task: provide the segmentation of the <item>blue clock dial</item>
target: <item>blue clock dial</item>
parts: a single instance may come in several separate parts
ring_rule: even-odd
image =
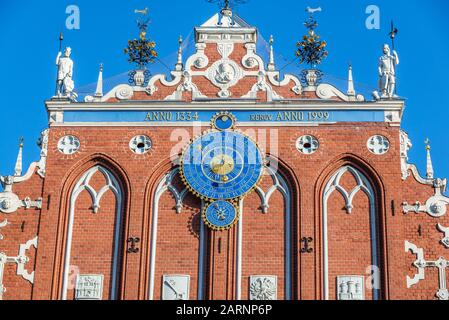
[[[226,230],[232,227],[238,218],[237,209],[233,204],[226,201],[216,201],[207,206],[203,214],[203,218],[205,223],[211,228],[215,230]]]
[[[222,132],[214,131],[204,135],[192,142],[186,149],[182,157],[182,176],[189,189],[205,200],[228,200],[242,197],[252,190],[260,179],[263,173],[263,157],[257,145],[248,137],[240,133],[227,131]]]

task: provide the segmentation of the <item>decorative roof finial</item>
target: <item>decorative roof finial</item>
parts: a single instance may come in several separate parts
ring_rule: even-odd
[[[434,177],[434,171],[431,156],[431,152],[430,141],[428,138],[425,140],[427,156],[427,160],[426,175],[428,179],[433,179]]]
[[[353,69],[351,64],[349,64],[348,84],[348,88],[347,95],[351,97],[355,97],[355,90],[353,78]]]
[[[101,63],[100,66],[98,78],[96,91],[95,96],[95,97],[99,98],[103,97],[103,63]]]
[[[319,36],[315,33],[315,29],[319,26],[313,15],[316,12],[320,12],[323,10],[321,8],[311,9],[309,6],[306,10],[309,14],[309,18],[304,24],[308,30],[308,34],[303,36],[302,41],[298,42],[297,45],[298,48],[296,52],[296,56],[300,58],[300,62],[301,64],[305,63],[310,65],[312,68],[316,68],[316,66],[322,62],[328,55],[328,53],[325,49],[327,45],[326,41],[321,41]]]
[[[223,17],[232,18],[233,14],[233,13],[232,9],[238,5],[243,4],[248,2],[248,0],[205,0],[210,3],[215,3],[219,5],[221,10],[220,11]]]
[[[183,39],[181,35],[180,34],[178,41],[179,46],[178,50],[177,63],[175,68],[177,71],[181,71],[183,68],[182,53],[182,49]]]
[[[14,175],[15,177],[19,177],[22,175],[22,171],[23,153],[24,139],[22,136],[19,141],[19,150],[17,158],[15,167],[15,171]]]
[[[129,56],[128,61],[131,63],[137,63],[139,70],[146,70],[147,63],[153,63],[157,57],[157,52],[155,51],[156,43],[147,38],[147,32],[150,21],[148,17],[148,8],[142,10],[135,10],[135,13],[143,15],[145,18],[137,20],[137,24],[140,31],[139,38],[140,39],[128,40],[128,47],[123,51]]]
[[[270,54],[268,68],[269,71],[274,71],[275,69],[274,51],[273,45],[274,41],[274,38],[272,34],[270,37],[269,45],[270,43]]]

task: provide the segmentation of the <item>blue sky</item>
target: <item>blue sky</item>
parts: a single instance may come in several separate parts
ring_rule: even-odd
[[[1,32],[0,49],[1,124],[0,129],[0,174],[12,174],[17,153],[18,141],[21,136],[25,137],[24,165],[39,159],[39,150],[36,143],[41,131],[47,127],[47,116],[43,102],[54,94],[56,69],[54,62],[59,47],[58,40],[59,32],[63,31],[65,35],[65,45],[72,47],[72,57],[75,62],[75,81],[78,88],[90,89],[96,80],[100,62],[105,64],[105,79],[122,74],[133,68],[128,63],[123,51],[128,39],[136,36],[134,9],[150,8],[151,24],[149,34],[157,43],[160,57],[167,64],[173,65],[179,34],[189,39],[195,26],[200,25],[219,9],[203,0],[173,1],[134,0],[130,1],[95,0],[22,1],[2,0],[0,4],[0,28]],[[369,92],[375,89],[377,81],[377,62],[383,42],[389,42],[388,33],[392,18],[400,31],[396,44],[402,63],[398,68],[398,93],[408,100],[402,127],[410,134],[414,146],[410,153],[410,162],[417,164],[421,174],[425,174],[425,159],[424,140],[428,137],[431,141],[435,172],[438,177],[449,177],[449,150],[446,136],[449,111],[447,100],[447,75],[449,71],[449,20],[446,16],[449,11],[449,2],[445,0],[420,1],[348,0],[295,1],[291,0],[263,1],[252,0],[236,10],[241,17],[258,28],[262,37],[268,40],[270,33],[274,35],[278,66],[284,66],[294,59],[295,44],[304,32],[302,24],[306,17],[305,6],[322,6],[324,11],[317,15],[320,25],[317,32],[328,42],[329,56],[320,68],[340,86],[347,75],[347,66],[350,61],[353,66],[356,85],[360,91]],[[368,16],[365,12],[367,5],[378,5],[381,13],[381,30],[368,30],[364,25]],[[81,22],[79,30],[68,30],[64,28],[67,16],[65,12],[68,5],[76,5],[80,8]],[[299,73],[300,69],[296,64],[290,64],[284,71]],[[153,71],[165,71],[160,63]],[[118,79],[112,78],[111,83]]]

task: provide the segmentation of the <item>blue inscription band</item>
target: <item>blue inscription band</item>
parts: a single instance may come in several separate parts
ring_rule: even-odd
[[[238,118],[239,123],[254,123],[263,125],[265,123],[324,123],[347,122],[385,122],[385,110],[318,110],[275,110],[260,111],[254,110],[233,110],[232,114]],[[87,111],[76,111],[66,110],[64,113],[64,123],[118,123],[123,122],[157,124],[170,123],[186,123],[203,122],[210,123],[210,120],[216,115],[217,111],[211,110],[183,110],[169,111],[165,110],[155,111],[135,111],[131,110],[121,111],[101,111],[97,110]]]

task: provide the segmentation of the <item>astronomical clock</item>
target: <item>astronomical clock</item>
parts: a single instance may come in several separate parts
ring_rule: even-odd
[[[239,220],[237,205],[240,199],[252,191],[263,176],[264,160],[263,154],[255,142],[248,136],[235,130],[236,124],[236,119],[231,113],[221,112],[214,117],[211,122],[212,129],[193,140],[184,150],[181,161],[181,176],[188,189],[194,194],[206,202],[202,215],[204,221],[211,229],[220,231],[229,229]]]

